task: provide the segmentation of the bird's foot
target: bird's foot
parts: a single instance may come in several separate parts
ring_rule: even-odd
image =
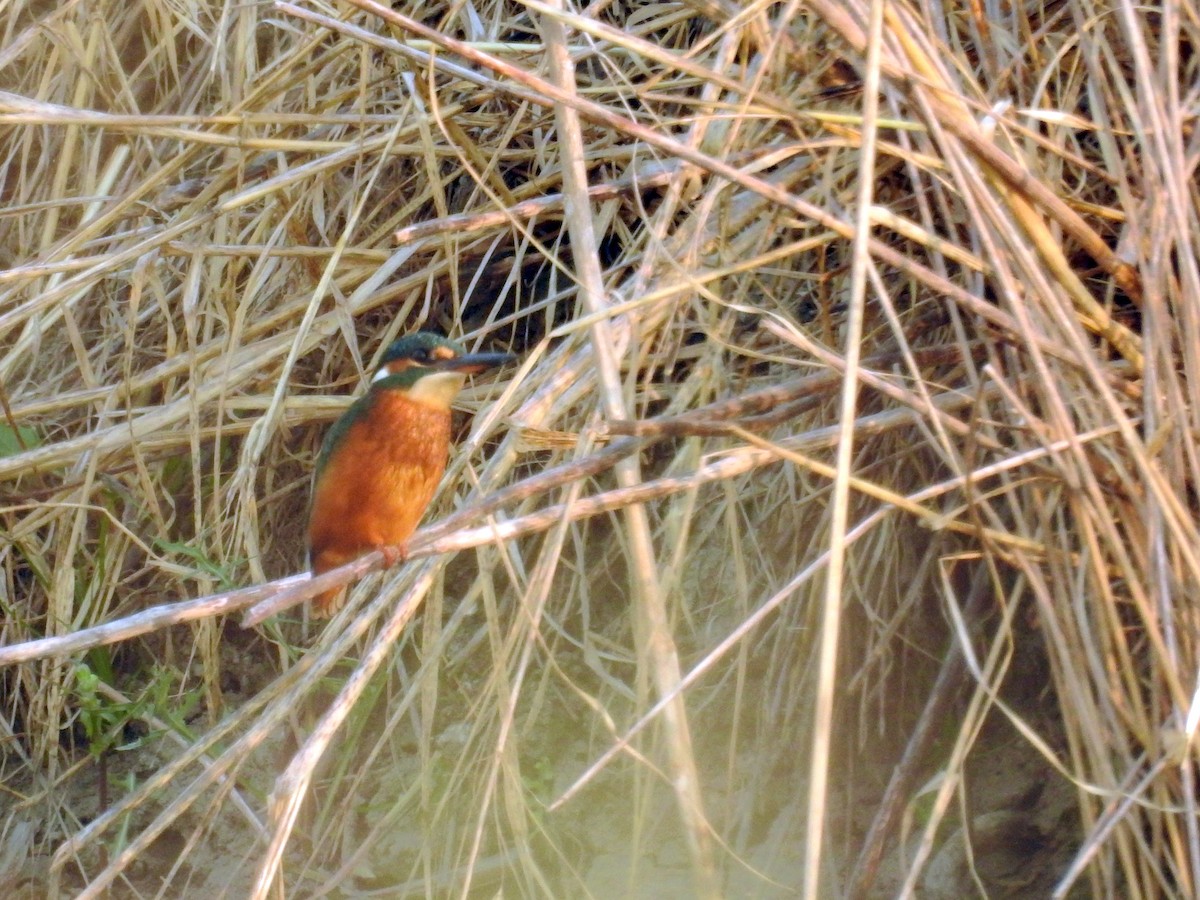
[[[383,555],[385,568],[390,568],[405,560],[407,553],[405,545],[385,545],[378,548]]]

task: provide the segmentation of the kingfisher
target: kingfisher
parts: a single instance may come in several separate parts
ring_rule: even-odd
[[[459,344],[433,332],[419,331],[394,341],[387,349],[365,395],[353,403],[328,431],[317,459],[307,537],[312,574],[319,575],[375,550],[383,550],[390,565],[402,558],[404,545],[419,524],[445,471],[451,440],[451,405],[468,377],[515,360],[507,353],[469,353]],[[343,587],[314,597],[311,607],[314,618],[329,618],[343,605],[347,588]]]

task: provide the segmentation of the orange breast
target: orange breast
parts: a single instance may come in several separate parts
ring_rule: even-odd
[[[444,472],[449,451],[451,418],[449,413],[406,398],[401,392],[384,390],[371,399],[369,408],[351,424],[319,475],[314,491],[308,537],[314,575],[321,574],[379,547],[402,546],[417,528]],[[344,592],[337,590],[313,599],[313,613],[319,617],[335,612]]]

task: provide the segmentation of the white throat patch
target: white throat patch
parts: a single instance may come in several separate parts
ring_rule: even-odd
[[[415,400],[440,409],[448,409],[466,381],[466,374],[458,371],[434,372],[422,377],[407,391],[407,396]]]

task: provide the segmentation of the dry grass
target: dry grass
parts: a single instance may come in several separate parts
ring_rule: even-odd
[[[512,493],[458,556],[429,556],[361,583],[344,613],[318,634],[291,611],[252,631],[214,617],[74,655],[4,669],[0,881],[7,893],[306,896],[377,889],[391,896],[949,895],[1194,896],[1200,888],[1196,732],[1200,334],[1197,196],[1200,14],[1194,5],[1106,7],[1084,0],[974,14],[968,5],[602,3],[568,14],[552,2],[401,4],[406,16],[361,4],[76,3],[8,7],[0,53],[0,319],[2,644],[63,635],[160,605],[298,572],[312,456],[322,434],[392,337],[421,325],[524,354],[521,370],[466,392],[462,436],[430,521],[556,466],[583,463],[548,489]]]

